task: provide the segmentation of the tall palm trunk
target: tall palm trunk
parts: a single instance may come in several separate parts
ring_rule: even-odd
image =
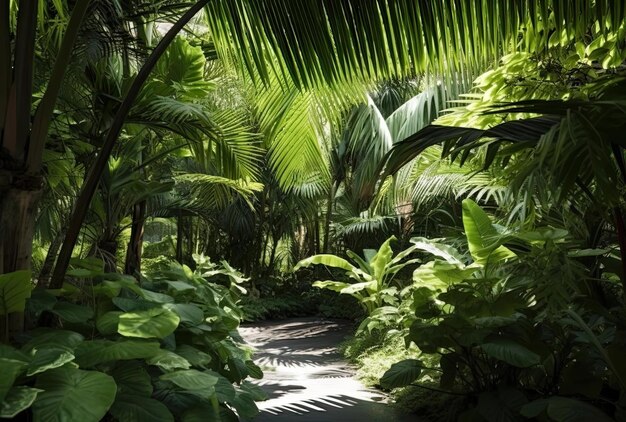
[[[144,224],[146,212],[146,201],[142,201],[135,205],[133,209],[131,232],[130,240],[128,246],[125,264],[125,273],[136,276],[137,278],[141,271],[141,259],[143,242]]]

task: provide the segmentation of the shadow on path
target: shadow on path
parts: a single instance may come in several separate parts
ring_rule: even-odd
[[[385,404],[386,397],[378,391],[366,388],[354,378],[354,370],[342,358],[336,347],[352,332],[353,327],[343,322],[317,318],[299,318],[281,321],[263,322],[242,327],[240,332],[245,342],[256,349],[255,361],[264,371],[264,378],[256,383],[268,393],[268,401],[258,403],[261,413],[253,422],[289,421],[300,422],[366,421],[371,422],[403,422],[416,421],[416,417],[402,414]]]

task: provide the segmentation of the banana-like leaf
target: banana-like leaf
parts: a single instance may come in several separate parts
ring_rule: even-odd
[[[415,237],[410,239],[410,242],[414,244],[416,248],[432,254],[443,259],[447,262],[456,265],[462,265],[462,255],[457,250],[450,246],[433,240],[421,237]]]
[[[483,265],[497,263],[508,259],[515,258],[516,254],[506,247],[501,245],[502,237],[497,231],[489,217],[475,202],[470,199],[465,199],[462,204],[463,212],[463,220],[465,232],[470,252],[476,263]]]
[[[383,278],[385,277],[388,264],[392,261],[393,251],[390,244],[391,242],[396,240],[396,236],[391,236],[381,245],[377,252],[375,256],[371,259],[370,264],[373,270],[372,277],[380,283],[384,282]]]
[[[330,254],[320,254],[301,260],[294,268],[294,272],[300,268],[305,267],[316,264],[328,266],[343,269],[347,271],[355,272],[359,270],[344,259]]]
[[[312,285],[315,287],[327,289],[333,291],[340,293],[346,288],[350,286],[350,283],[334,281],[330,280],[325,280],[327,281],[315,281]]]

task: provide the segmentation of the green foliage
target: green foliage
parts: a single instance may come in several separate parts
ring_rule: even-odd
[[[378,251],[372,250],[364,250],[365,260],[349,250],[348,255],[354,260],[357,266],[352,265],[345,259],[332,255],[317,255],[304,259],[297,264],[294,270],[312,265],[319,264],[341,269],[346,271],[346,276],[357,282],[351,283],[336,281],[315,281],[312,286],[328,289],[355,297],[363,308],[370,314],[385,303],[393,305],[396,301],[395,296],[399,289],[391,284],[395,275],[404,267],[417,261],[415,260],[402,261],[418,247],[413,246],[399,253],[394,258],[390,243],[396,238],[392,236],[384,242]]]
[[[412,314],[404,316],[406,330],[405,341],[416,345],[422,353],[419,360],[411,359],[402,361],[392,366],[380,380],[383,385],[398,387],[431,380],[432,374],[420,361],[428,356],[437,357],[439,362],[438,389],[475,398],[476,402],[460,418],[483,418],[487,420],[517,420],[522,416],[535,417],[541,414],[554,421],[583,420],[593,415],[601,420],[607,419],[605,411],[575,398],[581,396],[597,406],[608,397],[601,392],[602,387],[624,391],[621,366],[607,350],[624,351],[622,342],[614,334],[617,315],[610,316],[611,322],[596,313],[597,307],[575,302],[578,309],[594,321],[591,325],[575,311],[567,309],[568,304],[585,290],[584,281],[590,274],[579,271],[563,306],[555,306],[548,301],[538,300],[545,276],[552,273],[534,266],[535,260],[546,263],[562,249],[567,248],[566,231],[551,229],[502,233],[475,203],[465,199],[463,206],[463,218],[470,254],[479,262],[466,266],[453,255],[442,251],[436,255],[447,260],[436,259],[416,269],[412,295],[404,295]],[[563,280],[550,279],[545,282],[558,283],[566,282],[567,267],[576,267],[576,256],[594,253],[569,250],[570,257],[556,264],[562,273]],[[504,241],[517,249],[517,254],[503,246]],[[590,363],[597,358],[603,363],[596,367]],[[613,405],[618,409],[623,406],[618,399]],[[577,411],[566,411],[566,404]]]
[[[241,415],[253,416],[257,410],[253,400],[242,384],[247,377],[260,378],[263,372],[250,360],[249,353],[240,347],[233,337],[243,314],[238,304],[243,277],[225,262],[219,266],[198,255],[197,271],[192,271],[189,267],[172,264],[166,272],[152,274],[140,284],[132,277],[102,273],[102,264],[94,260],[76,261],[77,267],[72,273],[92,281],[83,289],[65,289],[55,293],[40,291],[31,299],[38,305],[27,307],[39,313],[52,312],[70,329],[41,328],[25,333],[23,343],[10,346],[0,346],[0,365],[3,375],[0,385],[1,416],[14,416],[29,410],[35,420],[75,420],[98,421],[109,416],[126,421],[156,420],[173,421],[175,415],[207,409],[219,420],[218,414],[236,409]],[[67,302],[62,296],[78,295],[95,306]],[[232,383],[240,384],[242,388],[234,388]]]
[[[29,271],[24,270],[0,275],[0,316],[15,312],[23,312],[25,308],[27,298],[30,297],[32,286]]]

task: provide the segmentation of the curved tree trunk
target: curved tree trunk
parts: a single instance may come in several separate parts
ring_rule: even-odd
[[[46,257],[38,275],[37,280],[37,287],[42,288],[47,288],[49,282],[59,249],[65,236],[65,224],[59,230],[53,239],[49,247],[47,252]]]
[[[146,201],[142,201],[134,206],[132,219],[131,234],[128,246],[125,264],[125,273],[134,276],[138,279],[141,271],[141,260],[143,241],[145,215],[146,213]]]

